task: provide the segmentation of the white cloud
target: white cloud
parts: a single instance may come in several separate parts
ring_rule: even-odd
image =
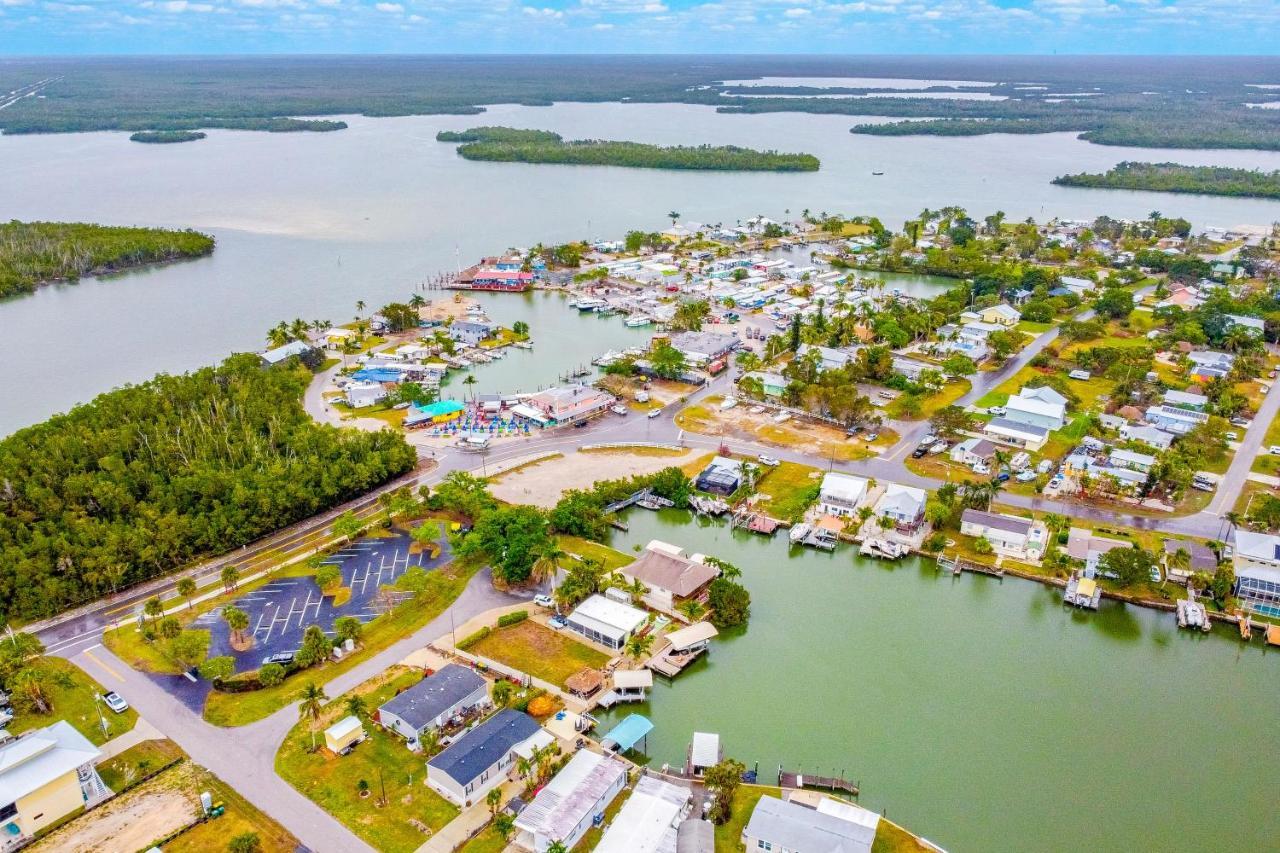
[[[538,8],[526,6],[521,11],[528,16],[549,19],[561,19],[565,15],[562,11],[548,7]]]
[[[784,16],[788,18],[801,18],[811,15],[811,11],[807,9],[797,7],[793,7],[784,11]]]
[[[404,7],[401,3],[381,2],[374,5],[374,7],[377,11],[390,14],[400,14],[404,12]]]
[[[592,26],[593,30],[601,31],[605,31],[610,30],[614,28],[614,24],[610,23],[597,23]]]

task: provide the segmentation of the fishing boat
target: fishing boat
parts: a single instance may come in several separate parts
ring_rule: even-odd
[[[513,346],[526,350],[532,350],[533,346],[532,342],[528,341],[518,341],[513,344]]]
[[[625,322],[625,326],[633,328],[637,328],[646,326],[652,324],[652,318],[642,315],[640,316],[630,317]]]
[[[808,536],[812,529],[812,525],[805,523],[797,523],[791,529],[789,533],[789,539],[792,544],[799,544]]]
[[[575,303],[575,307],[581,312],[587,313],[590,312],[599,312],[605,308],[607,304],[604,300],[594,297],[582,297]]]
[[[883,171],[873,171],[872,174],[874,176],[881,176],[885,175]]]

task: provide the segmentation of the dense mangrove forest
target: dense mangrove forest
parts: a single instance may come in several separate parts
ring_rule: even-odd
[[[1150,191],[1280,199],[1280,171],[1266,171],[1214,166],[1190,166],[1173,163],[1152,163],[1125,161],[1103,173],[1083,173],[1066,175],[1055,178],[1052,183],[1063,186]]]

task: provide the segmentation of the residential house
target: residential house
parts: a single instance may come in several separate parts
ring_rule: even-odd
[[[1245,328],[1251,335],[1258,338],[1262,338],[1265,333],[1265,325],[1262,319],[1255,317],[1240,315],[1231,315],[1229,314],[1224,316],[1228,323],[1228,328],[1241,327]]]
[[[270,365],[279,364],[295,356],[301,358],[315,351],[315,347],[306,341],[294,340],[283,345],[263,352],[260,356],[265,364]]]
[[[1160,451],[1166,450],[1171,446],[1175,436],[1171,433],[1154,426],[1126,424],[1119,429],[1121,439],[1137,442]]]
[[[695,486],[698,490],[727,496],[736,492],[743,480],[744,474],[743,461],[717,455],[698,476],[695,481]]]
[[[669,344],[683,355],[688,364],[701,366],[726,356],[740,345],[740,338],[735,334],[697,331],[699,332],[677,332],[669,336]]]
[[[1109,466],[1114,467],[1119,467],[1146,474],[1156,465],[1157,460],[1154,456],[1121,449],[1115,449],[1109,455]]]
[[[1048,386],[1039,387],[1023,387],[1018,394],[1010,397],[1005,406],[1006,410],[1005,419],[1021,424],[1041,427],[1050,431],[1062,429],[1065,422],[1067,401],[1065,397]]]
[[[983,433],[987,438],[998,444],[1012,446],[1035,452],[1040,450],[1048,440],[1049,428],[1022,423],[1006,418],[994,418],[983,426]]]
[[[628,777],[628,765],[616,757],[584,749],[575,753],[569,761],[517,816],[514,824],[516,832],[512,842],[519,848],[537,853],[543,853],[557,841],[566,850],[573,849],[590,828],[603,819],[604,811],[624,788]]]
[[[383,383],[374,381],[354,381],[347,384],[344,390],[346,403],[352,408],[361,408],[373,405],[381,401],[387,397],[387,391]]]
[[[1202,411],[1207,407],[1209,401],[1206,396],[1195,393],[1170,389],[1164,393],[1162,402],[1164,406]]]
[[[324,333],[324,339],[327,346],[331,349],[340,350],[349,340],[356,339],[358,336],[354,330],[338,327],[328,328]]]
[[[1146,421],[1154,426],[1176,435],[1182,435],[1207,422],[1209,418],[1209,414],[1191,409],[1165,405],[1148,407],[1144,415]]]
[[[1199,381],[1207,381],[1214,378],[1226,377],[1230,373],[1236,357],[1228,353],[1209,350],[1203,351],[1194,351],[1187,353],[1187,357],[1192,363],[1191,377]]]
[[[960,442],[951,448],[949,455],[953,462],[971,467],[990,466],[994,459],[997,448],[992,442],[986,439],[973,437]]]
[[[977,312],[980,316],[983,323],[1010,328],[1017,325],[1021,318],[1020,313],[1009,305],[1002,303],[986,307]]]
[[[1163,543],[1162,561],[1167,579],[1183,584],[1195,573],[1213,574],[1216,570],[1219,562],[1217,554],[1205,545],[1187,540],[1165,539]],[[1179,551],[1185,551],[1188,557],[1185,566],[1176,556]]]
[[[448,333],[454,341],[470,346],[476,346],[482,341],[492,336],[497,328],[494,324],[470,320],[457,320],[448,327]]]
[[[818,510],[823,514],[847,518],[856,515],[858,508],[867,495],[868,479],[836,472],[829,472],[823,475],[818,501]]]
[[[896,355],[892,357],[892,371],[914,382],[919,380],[923,372],[927,370],[939,371],[938,366],[919,360]]]
[[[535,279],[535,272],[522,270],[518,268],[513,269],[491,268],[482,268],[475,270],[472,274],[471,287],[477,290],[510,291],[520,292],[530,289]]]
[[[796,802],[766,795],[759,798],[740,839],[748,851],[776,851],[780,853],[870,853],[878,829],[879,815],[855,805],[822,797],[815,809]]]
[[[92,808],[111,794],[94,767],[101,754],[100,750],[66,721],[59,721],[47,727],[27,732],[0,747],[0,824],[3,828],[0,849],[10,849],[25,845],[33,836],[82,808]]]
[[[677,850],[677,832],[692,800],[692,791],[687,787],[664,781],[644,774],[636,783],[632,793],[612,821],[593,853],[670,853]]]
[[[873,511],[877,517],[886,518],[892,521],[896,529],[902,532],[914,532],[923,524],[926,501],[926,493],[921,489],[888,482],[884,492],[876,502]]]
[[[379,707],[375,717],[381,725],[405,738],[410,748],[416,751],[419,747],[421,738],[427,731],[438,728],[459,713],[488,703],[487,682],[469,668],[451,663],[403,691]]]
[[[819,360],[819,368],[824,371],[842,368],[849,364],[853,359],[853,354],[844,350],[809,344],[801,344],[797,351],[797,357],[802,358],[806,357],[811,353],[816,355]]]
[[[529,714],[509,709],[503,709],[469,731],[427,762],[427,784],[447,800],[464,808],[483,801],[487,792],[501,783],[518,757],[528,758],[534,751],[555,741]]]
[[[768,397],[778,398],[782,396],[788,384],[788,380],[779,374],[759,371],[753,371],[745,374],[743,378],[752,378],[760,381],[764,395]]]
[[[617,570],[628,581],[638,581],[648,590],[641,599],[651,607],[674,614],[681,604],[690,600],[702,600],[710,583],[720,574],[719,570],[702,562],[686,556],[683,550],[674,546],[658,547],[666,544],[652,541],[634,562]]]
[[[635,631],[645,624],[649,615],[644,611],[601,595],[597,594],[589,597],[575,608],[566,618],[569,628],[590,640],[615,650],[623,648]]]
[[[1047,529],[1044,524],[1031,519],[970,509],[966,509],[962,514],[960,532],[965,535],[986,539],[992,546],[996,553],[1017,559],[1039,560],[1043,556],[1047,539]]]
[[[1236,577],[1235,594],[1250,609],[1271,616],[1280,616],[1280,536],[1247,531],[1236,528],[1234,535],[1233,566]]]
[[[1097,288],[1096,283],[1090,280],[1078,277],[1068,276],[1063,276],[1060,280],[1060,286],[1065,288],[1078,297],[1083,299],[1091,295]]]
[[[1131,542],[1099,536],[1088,529],[1071,527],[1068,535],[1067,552],[1070,557],[1085,562],[1085,576],[1091,579],[1096,575],[1097,562],[1102,555],[1116,548],[1128,548],[1133,547]]]
[[[522,405],[541,413],[547,422],[553,425],[569,423],[600,414],[616,403],[616,399],[613,395],[589,385],[576,384],[548,389],[532,394]]]

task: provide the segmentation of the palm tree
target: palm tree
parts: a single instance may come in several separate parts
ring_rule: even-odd
[[[472,400],[475,401],[475,394],[474,387],[478,382],[478,381],[474,374],[468,374],[463,381],[464,385],[472,388]]]
[[[163,605],[158,596],[149,599],[145,602],[143,610],[145,617],[158,618],[164,611]]]
[[[223,617],[237,642],[243,640],[243,632],[247,627],[249,623],[249,617],[246,612],[238,608],[229,606],[223,609]]]
[[[185,577],[178,580],[176,586],[176,592],[187,600],[189,610],[192,605],[191,598],[197,590],[196,582],[191,577]]]
[[[359,353],[361,348],[360,344],[356,340],[348,339],[343,342],[341,349],[343,357],[343,362],[344,368],[347,364],[347,356]]]
[[[673,228],[677,223],[681,214],[678,212],[673,210],[668,212],[667,216],[671,219]]]
[[[288,343],[290,339],[288,331],[283,322],[268,331],[267,336],[268,342],[274,347],[282,346]]]
[[[362,316],[362,313],[366,307],[366,303],[362,300],[358,300],[355,304],[357,316]]]
[[[546,849],[546,853],[568,853],[566,846],[561,841],[554,841]]]
[[[353,694],[347,698],[344,706],[348,715],[362,720],[366,718],[367,714],[367,705],[365,700],[361,695]]]
[[[421,309],[426,304],[426,300],[420,294],[415,292],[410,298],[408,302],[409,306],[414,309],[417,310]]]
[[[635,634],[628,641],[626,645],[626,651],[627,655],[637,662],[648,653],[652,647],[654,640],[652,633],[646,634]]]
[[[305,340],[310,327],[306,321],[300,318],[296,318],[290,325],[289,330],[289,334],[296,340]]]
[[[299,711],[301,719],[310,721],[312,744],[312,751],[316,750],[316,724],[321,714],[324,703],[328,698],[323,689],[313,682],[309,682],[303,690],[300,696]]]
[[[502,794],[500,788],[492,788],[486,795],[486,802],[491,813],[491,817],[496,817],[498,811],[501,805]]]
[[[225,566],[221,572],[221,580],[226,591],[231,591],[235,589],[240,578],[240,574],[238,570],[235,566]]]
[[[554,578],[559,569],[559,561],[567,556],[567,552],[561,549],[553,538],[539,553],[532,567],[531,576],[535,582],[540,582],[550,578]]]

